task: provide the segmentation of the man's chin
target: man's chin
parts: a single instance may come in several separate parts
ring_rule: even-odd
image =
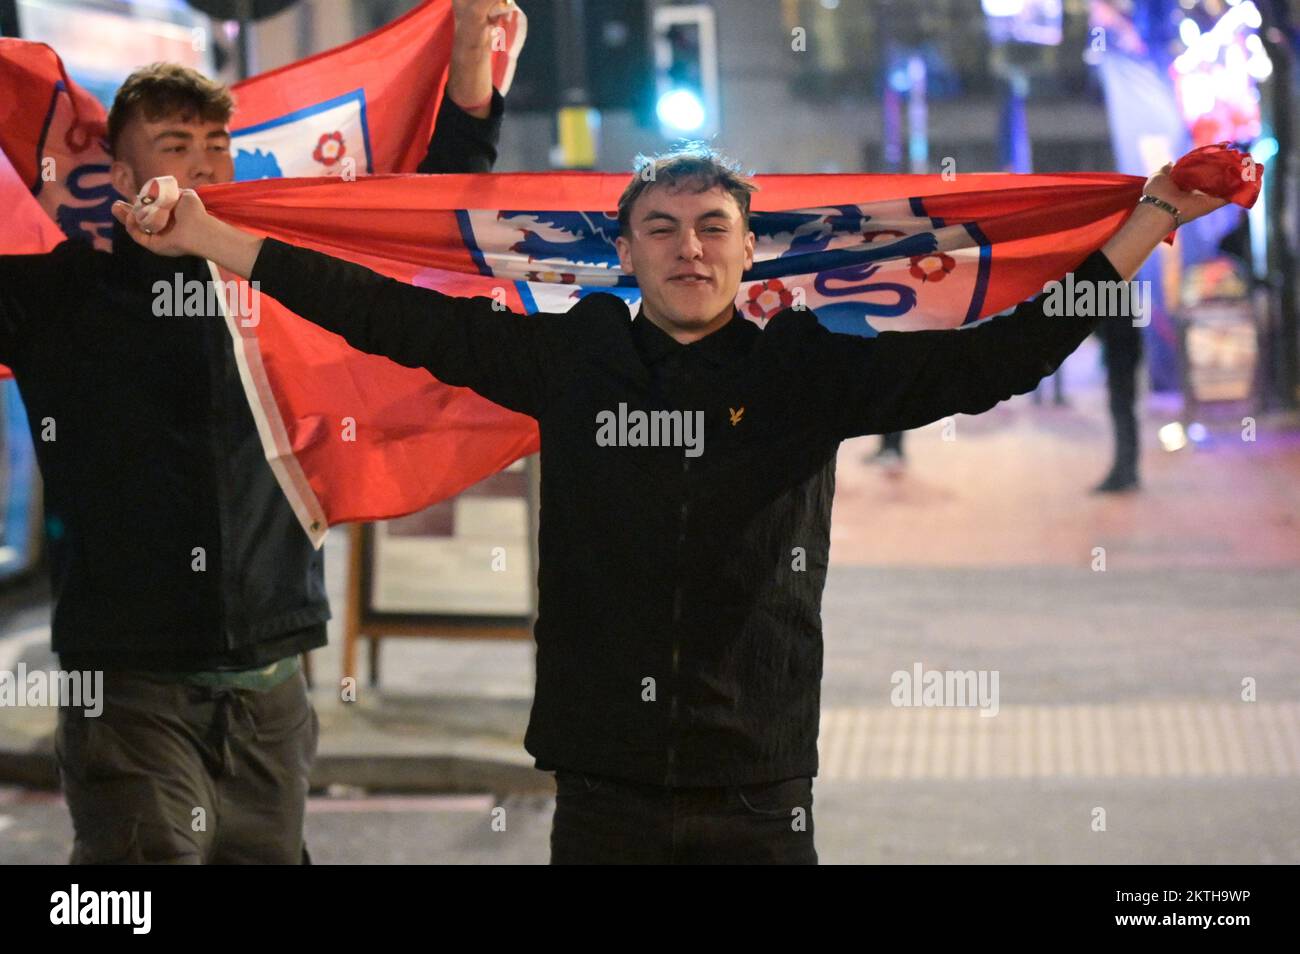
[[[682,306],[669,311],[670,320],[678,327],[684,330],[698,330],[711,324],[725,308],[727,303],[720,303],[685,302]]]

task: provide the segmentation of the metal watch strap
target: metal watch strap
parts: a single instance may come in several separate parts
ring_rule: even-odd
[[[1170,203],[1152,194],[1144,194],[1139,200],[1139,204],[1148,203],[1172,215],[1175,220],[1175,230],[1182,224],[1180,211]]]

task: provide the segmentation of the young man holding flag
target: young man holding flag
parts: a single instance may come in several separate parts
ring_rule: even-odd
[[[872,338],[831,333],[808,311],[788,307],[759,328],[739,315],[734,304],[742,276],[753,264],[755,236],[748,228],[751,183],[702,147],[659,158],[633,176],[619,203],[618,259],[643,294],[640,315],[632,322],[622,298],[590,294],[564,314],[513,315],[488,298],[459,299],[401,283],[345,261],[240,230],[207,214],[195,192],[182,193],[170,223],[146,233],[128,203],[116,203],[113,212],[141,245],[161,255],[198,255],[251,280],[295,313],[341,335],[354,347],[430,373],[539,421],[542,459],[537,684],[525,745],[540,768],[557,772],[557,804],[551,840],[553,862],[816,862],[811,814],[822,661],[820,603],[827,565],[836,450],[846,437],[919,427],[950,414],[982,412],[1015,394],[1028,393],[1104,320],[1132,321],[1132,315],[1047,317],[1041,295],[1008,315],[956,330],[884,332]],[[1074,284],[1126,281],[1172,227],[1222,206],[1224,200],[1178,189],[1165,169],[1148,179],[1143,198],[1119,231],[1073,270]]]
[[[42,472],[54,591],[53,646],[65,670],[105,670],[103,712],[95,719],[61,706],[55,748],[76,835],[72,863],[296,863],[309,859],[303,840],[305,802],[318,725],[299,666],[300,653],[325,645],[328,610],[321,554],[304,534],[265,458],[220,309],[177,312],[169,304],[207,289],[213,273],[200,257],[166,261],[141,250],[118,225],[111,255],[70,240],[44,255],[0,256],[0,360],[11,367],[22,390]],[[112,183],[118,194],[134,197],[142,183],[169,175],[186,188],[232,180],[230,90],[184,66],[157,64],[133,73],[119,90],[108,120]],[[503,102],[491,79],[494,20],[511,6],[498,0],[454,0],[455,28],[449,79],[428,153],[419,172],[482,172],[494,163]]]

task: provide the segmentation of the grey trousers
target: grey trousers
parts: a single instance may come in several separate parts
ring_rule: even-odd
[[[319,726],[301,671],[267,691],[198,687],[153,678],[141,672],[105,672],[102,714],[87,718],[80,707],[60,707],[55,743],[58,766],[75,833],[71,864],[132,863],[202,864],[207,863],[309,863],[303,831],[309,771],[317,749]]]

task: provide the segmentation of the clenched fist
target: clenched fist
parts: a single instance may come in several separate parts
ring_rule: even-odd
[[[190,189],[181,190],[172,176],[150,179],[141,190],[134,204],[119,200],[112,205],[113,216],[124,225],[132,238],[142,246],[157,254],[172,257],[198,253],[199,235],[209,217],[196,192]]]

